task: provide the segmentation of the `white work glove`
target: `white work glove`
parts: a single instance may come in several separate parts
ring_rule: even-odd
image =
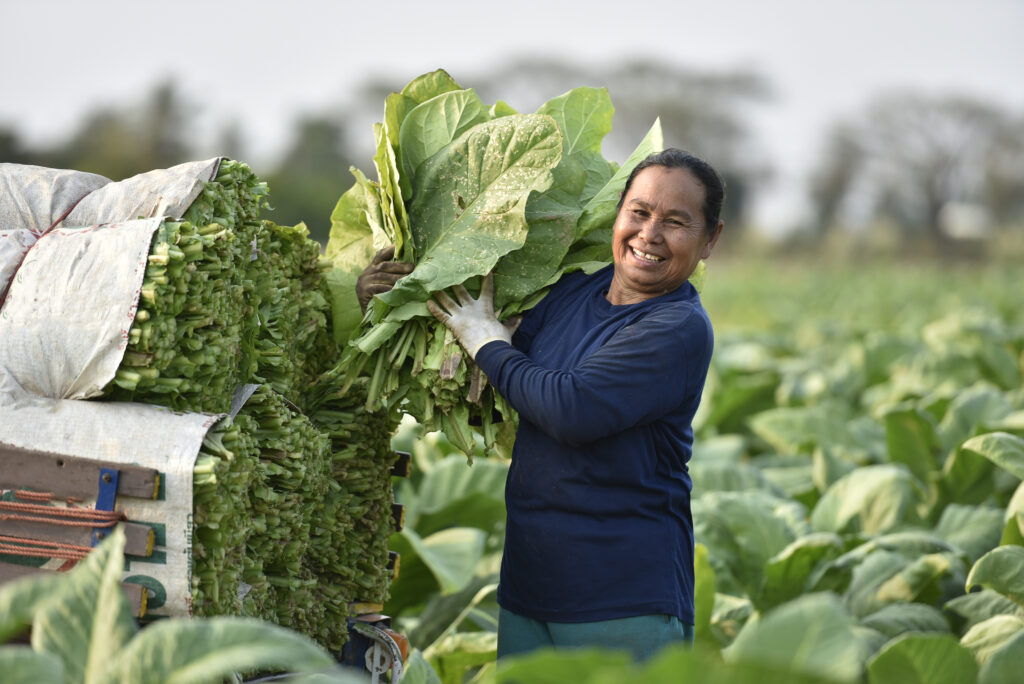
[[[474,361],[477,353],[486,343],[497,340],[511,343],[512,331],[498,320],[493,310],[493,277],[489,274],[483,281],[479,299],[474,300],[463,286],[457,285],[453,288],[459,301],[455,301],[442,291],[436,295],[436,301],[428,301],[427,306],[430,312],[447,327],[452,331],[459,342]]]

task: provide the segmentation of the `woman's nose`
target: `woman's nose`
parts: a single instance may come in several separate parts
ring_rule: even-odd
[[[641,225],[640,234],[646,241],[651,242],[655,241],[660,238],[661,233],[658,221],[652,217],[648,217]]]

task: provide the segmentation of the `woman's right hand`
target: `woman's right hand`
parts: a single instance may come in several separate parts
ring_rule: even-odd
[[[358,301],[362,311],[365,312],[373,296],[390,291],[398,280],[412,272],[415,266],[411,263],[399,261],[392,261],[395,251],[394,245],[380,249],[374,256],[371,262],[358,277],[355,288]]]

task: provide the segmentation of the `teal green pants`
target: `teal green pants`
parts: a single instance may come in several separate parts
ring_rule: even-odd
[[[637,661],[645,660],[669,643],[693,643],[693,626],[684,624],[676,617],[664,615],[648,615],[593,622],[571,623],[542,622],[521,616],[502,608],[499,613],[497,656],[502,657],[530,652],[542,648],[571,648],[592,647],[629,651]]]

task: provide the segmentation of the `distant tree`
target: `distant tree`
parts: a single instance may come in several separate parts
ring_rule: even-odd
[[[1006,122],[998,132],[990,153],[985,160],[983,191],[984,200],[995,220],[1005,224],[1024,221],[1024,116],[1019,116]]]
[[[169,167],[189,160],[190,149],[185,137],[192,110],[180,95],[173,81],[166,81],[156,85],[140,104],[107,106],[89,113],[67,143],[37,152],[37,157],[43,165],[93,172],[118,180],[149,170]]]
[[[1020,124],[995,105],[964,97],[904,93],[877,97],[859,115],[836,124],[827,138],[822,160],[810,181],[810,196],[823,227],[856,204],[865,216],[892,220],[908,234],[922,234],[941,247],[949,241],[942,229],[940,217],[945,206],[959,202],[983,203],[1004,216],[1016,210],[1020,189],[1024,186],[1024,165],[1021,160]]]
[[[848,125],[835,125],[826,136],[822,158],[810,179],[809,192],[814,214],[812,218],[814,233],[823,233],[835,226],[840,219],[845,204],[848,204],[854,183],[862,168],[864,154],[858,142],[855,130]]]
[[[14,129],[5,127],[0,127],[0,163],[30,163],[31,157],[31,153],[24,148],[18,135]]]
[[[338,116],[308,116],[299,120],[294,130],[292,141],[274,171],[266,177],[270,187],[270,200],[274,210],[267,215],[278,224],[289,225],[305,222],[313,238],[326,245],[330,229],[330,216],[340,196],[353,182],[349,169],[351,162],[344,143],[344,129]]]
[[[233,120],[222,125],[219,131],[213,148],[216,154],[223,155],[236,160],[247,161],[246,153],[247,149],[245,142],[243,131],[239,122]]]

